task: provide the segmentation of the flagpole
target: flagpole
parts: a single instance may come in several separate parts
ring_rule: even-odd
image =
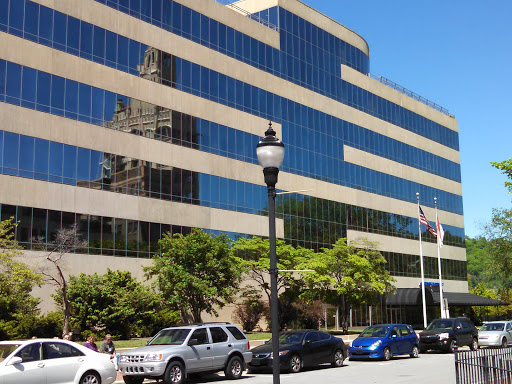
[[[421,227],[421,222],[419,218],[420,207],[419,200],[419,192],[416,193],[417,198],[418,212],[418,227],[419,233],[420,255],[421,277],[422,306],[423,304],[423,316],[424,328],[428,327],[427,326],[426,300],[425,295],[425,284],[424,275],[423,254],[422,250]]]
[[[436,222],[437,240],[438,262],[439,275],[440,297],[440,302],[441,318],[446,318],[445,307],[444,309],[443,288],[442,277],[441,260],[440,251],[441,245],[440,247],[441,236],[440,225],[438,217],[437,204],[437,199],[438,198],[434,197],[435,208],[436,214]]]

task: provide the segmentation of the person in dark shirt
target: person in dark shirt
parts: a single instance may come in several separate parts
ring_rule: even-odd
[[[110,354],[111,358],[115,358],[115,346],[112,340],[112,338],[110,334],[106,334],[104,340],[100,345],[99,353],[106,353]]]

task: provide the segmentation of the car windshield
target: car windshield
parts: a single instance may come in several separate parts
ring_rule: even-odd
[[[385,337],[387,334],[390,328],[390,326],[372,326],[367,328],[357,337],[364,338],[369,338],[374,337],[378,338]]]
[[[4,361],[13,351],[21,345],[22,344],[3,344],[1,345],[0,346],[0,362]]]
[[[183,344],[186,338],[190,332],[190,329],[164,329],[159,332],[149,343],[148,341],[148,345],[179,345]]]
[[[279,334],[279,344],[290,344],[297,343],[301,342],[302,338],[303,338],[304,332],[283,332]],[[267,344],[272,343],[272,339],[271,339],[269,340],[268,340]]]
[[[480,329],[480,331],[503,331],[504,329],[504,323],[487,323],[489,324],[484,324]]]
[[[435,320],[430,323],[426,329],[428,330],[443,329],[451,329],[453,326],[453,320],[447,319],[438,319],[440,320]]]

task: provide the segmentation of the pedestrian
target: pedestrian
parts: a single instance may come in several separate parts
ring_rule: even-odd
[[[110,354],[111,358],[115,358],[115,347],[114,343],[110,334],[106,334],[104,340],[100,345],[100,347],[99,352],[103,353],[107,353]]]
[[[94,351],[98,352],[98,349],[94,341],[96,341],[95,340],[93,336],[89,336],[88,335],[87,340],[84,345],[84,347],[88,348]]]
[[[66,334],[63,334],[62,339],[64,340],[68,340],[69,342],[70,338],[70,334],[68,333],[64,333]]]

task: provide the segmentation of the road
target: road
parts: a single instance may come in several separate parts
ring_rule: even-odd
[[[378,361],[345,361],[345,366],[338,368],[333,368],[326,366],[306,370],[297,374],[281,374],[280,381],[284,384],[309,384],[313,383],[330,384],[375,384],[430,384],[434,383],[443,384],[455,384],[455,367],[453,354],[428,352],[415,359],[404,357],[395,358],[388,362]],[[240,384],[267,384],[272,383],[272,374],[248,374],[244,372],[244,377],[236,382]],[[209,375],[197,380],[188,380],[190,384],[198,383],[233,384],[232,380],[226,380],[222,373]],[[152,380],[145,380],[144,384],[156,383]],[[115,383],[122,383],[122,380]]]

